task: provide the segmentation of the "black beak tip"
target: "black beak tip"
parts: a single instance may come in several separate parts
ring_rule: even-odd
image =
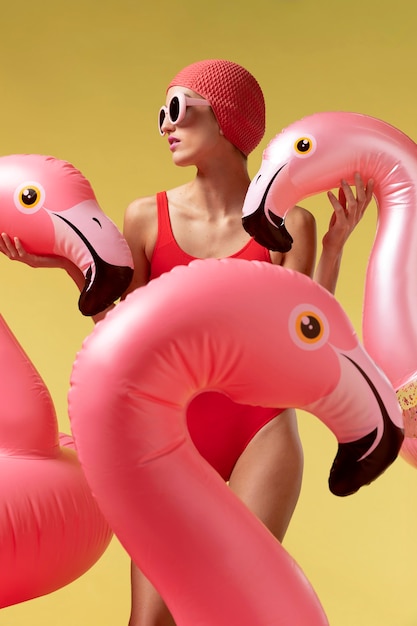
[[[84,288],[81,293],[79,298],[78,305],[80,312],[85,316],[93,316],[103,311],[113,304],[127,289],[133,277],[133,269],[129,267],[121,267],[106,265],[104,271],[97,273],[95,279],[91,284],[91,273],[87,272],[86,281]]]
[[[272,223],[266,218],[264,211],[258,210],[251,215],[243,217],[242,222],[244,229],[262,246],[270,250],[285,253],[291,250],[293,239],[285,227],[284,221],[280,218],[280,224]]]

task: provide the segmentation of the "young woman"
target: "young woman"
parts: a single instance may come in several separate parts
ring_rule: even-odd
[[[197,174],[189,183],[157,195],[136,200],[126,209],[124,233],[133,253],[135,270],[130,292],[178,264],[188,264],[193,258],[236,257],[271,262],[313,276],[316,256],[316,226],[312,214],[301,207],[294,207],[288,215],[286,225],[294,240],[292,250],[285,254],[265,250],[252,240],[242,227],[242,206],[249,183],[247,157],[264,136],[265,114],[263,94],[255,78],[243,67],[225,60],[207,60],[192,64],[179,72],[167,87],[166,103],[159,112],[159,130],[166,140],[175,166],[195,166]],[[188,410],[188,423],[192,437],[200,451],[229,483],[230,487],[263,522],[281,542],[298,499],[302,479],[303,457],[294,410],[275,411],[245,407],[227,407],[223,398],[204,393]],[[356,179],[356,196],[345,182],[341,182],[347,205],[343,207],[333,194],[328,193],[334,212],[329,229],[323,240],[323,249],[314,278],[334,294],[344,244],[372,198],[372,180],[365,186],[357,174]],[[129,626],[170,626],[175,623],[157,593],[137,568],[132,564],[132,610]],[[229,456],[219,441],[227,446]]]
[[[265,108],[262,90],[253,76],[243,67],[230,61],[214,59],[191,64],[179,72],[168,86],[165,104],[159,112],[159,130],[166,140],[175,166],[193,166],[197,173],[189,183],[154,196],[137,199],[127,207],[124,222],[124,234],[131,248],[135,270],[129,293],[178,264],[187,264],[195,258],[233,257],[270,262],[308,274],[334,294],[344,245],[372,198],[372,180],[365,185],[358,174],[355,178],[356,194],[344,180],[340,185],[346,201],[342,205],[332,192],[328,194],[334,211],[316,269],[316,228],[313,214],[300,207],[294,207],[288,214],[286,225],[294,240],[293,248],[287,253],[270,252],[253,241],[242,227],[242,206],[250,180],[247,167],[247,157],[261,141],[265,127]],[[282,541],[299,497],[303,467],[303,454],[294,410],[272,410],[233,404],[220,394],[206,392],[194,400],[188,411],[188,425],[194,442],[201,453],[228,482],[230,487],[278,539]],[[132,606],[129,626],[171,626],[176,624],[160,596],[136,566],[132,563]],[[34,266],[53,264],[51,260],[40,259],[27,254],[18,240],[11,240],[4,232],[0,240],[0,252]],[[73,269],[66,267],[76,281]]]

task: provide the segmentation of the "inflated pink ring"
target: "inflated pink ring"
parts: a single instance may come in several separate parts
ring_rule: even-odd
[[[315,626],[327,624],[323,610],[301,571],[284,549],[234,495],[211,466],[200,456],[189,436],[186,421],[187,406],[197,394],[213,389],[238,402],[269,407],[300,407],[315,414],[333,431],[340,445],[330,476],[330,487],[343,496],[376,478],[395,458],[402,440],[401,415],[393,388],[359,344],[351,324],[335,299],[306,276],[270,264],[232,259],[210,259],[177,268],[132,293],[100,322],[84,343],[73,367],[69,397],[69,414],[82,466],[97,501],[123,546],[164,597],[178,624],[185,626],[204,624],[252,626]]]
[[[4,320],[0,316],[0,388],[2,403],[0,418],[0,472],[2,486],[0,496],[0,608],[49,593],[73,581],[89,569],[100,557],[109,543],[112,533],[92,496],[75,452],[72,437],[58,433],[57,419],[51,397],[43,381]],[[113,223],[99,207],[90,184],[76,168],[67,162],[40,155],[14,155],[0,158],[0,231],[20,239],[27,251],[41,255],[54,255],[69,258],[83,273],[86,281],[78,303],[82,313],[91,315],[105,308],[124,292],[132,276],[134,264],[126,241]]]

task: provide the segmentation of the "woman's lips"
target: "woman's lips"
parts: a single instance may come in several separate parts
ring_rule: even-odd
[[[170,136],[168,140],[170,149],[171,151],[175,149],[176,146],[180,143],[179,140],[174,137]]]

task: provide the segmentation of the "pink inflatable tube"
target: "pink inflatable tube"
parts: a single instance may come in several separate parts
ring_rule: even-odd
[[[73,437],[58,433],[57,419],[51,397],[43,381],[4,321],[0,316],[0,396],[2,401],[0,415],[0,608],[52,592],[80,577],[99,559],[109,543],[112,533],[92,495],[74,449]],[[131,280],[133,269],[131,254],[126,241],[113,223],[100,209],[90,184],[80,172],[67,162],[39,155],[15,155],[0,157],[0,232],[19,237],[26,249],[34,254],[66,257],[81,270],[86,280],[79,301],[79,308],[84,314],[91,315],[104,309],[123,293]]]
[[[27,251],[41,256],[48,255],[65,257],[74,263],[83,273],[86,282],[79,299],[79,310],[86,315],[93,315],[107,308],[127,289],[133,274],[133,263],[129,247],[115,225],[103,212],[98,204],[93,190],[87,179],[70,163],[50,157],[35,154],[29,155],[15,155],[0,157],[0,231],[19,238]]]
[[[417,146],[414,141],[398,129],[380,120],[364,115],[345,112],[323,112],[312,115],[293,123],[272,139],[264,152],[261,166],[248,191],[243,210],[243,222],[246,229],[262,244],[274,249],[288,250],[291,245],[291,236],[285,229],[284,219],[288,211],[306,197],[338,187],[342,178],[353,184],[354,172],[359,172],[365,181],[372,177],[375,182],[374,192],[378,207],[378,227],[367,270],[363,312],[363,342],[369,354],[385,372],[396,390],[403,410],[406,437],[402,450],[403,456],[417,467],[417,317],[415,313],[417,305],[417,292],[414,268],[417,264]]]
[[[311,412],[332,430],[340,446],[330,474],[330,487],[343,496],[376,478],[395,458],[402,441],[401,416],[393,387],[360,346],[352,326],[335,299],[306,276],[266,263],[211,259],[176,268],[133,293],[102,320],[86,340],[74,364],[69,395],[69,413],[79,456],[90,486],[104,514],[125,548],[162,594],[179,625],[254,626],[312,626],[328,624],[319,601],[300,569],[277,541],[241,503],[194,447],[186,426],[186,407],[197,394],[209,390],[221,391],[236,402],[273,407],[299,407]]]
[[[55,591],[84,574],[101,556],[109,544],[112,534],[91,493],[76,455],[71,437],[58,433],[57,419],[51,397],[44,383],[4,320],[0,316],[0,391],[2,402],[0,414],[0,608],[15,604]]]

